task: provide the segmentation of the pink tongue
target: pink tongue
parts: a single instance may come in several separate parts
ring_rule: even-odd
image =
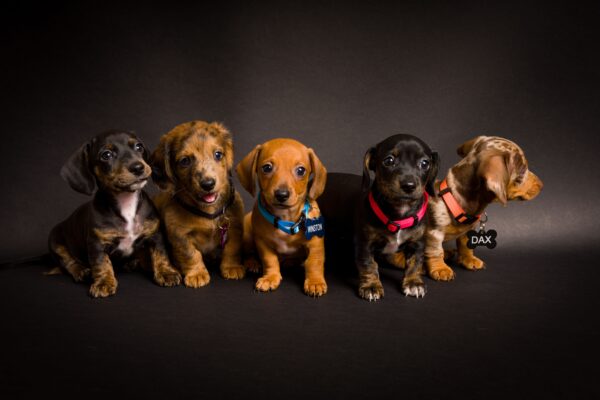
[[[210,203],[214,202],[216,199],[217,194],[215,193],[210,194],[206,195],[202,198],[204,202]]]

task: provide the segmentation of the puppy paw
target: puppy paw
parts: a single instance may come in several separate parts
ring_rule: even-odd
[[[277,289],[280,284],[281,280],[282,279],[280,275],[272,275],[270,276],[263,276],[258,279],[255,285],[255,288],[260,291],[266,292],[268,291]]]
[[[245,270],[244,266],[240,265],[232,264],[226,264],[228,265],[221,264],[220,271],[221,269],[221,275],[226,279],[242,279],[245,275]]]
[[[210,276],[207,270],[201,270],[200,271],[196,271],[188,273],[184,278],[184,283],[186,287],[197,288],[202,287],[206,285],[210,282]]]
[[[429,276],[433,279],[439,281],[449,281],[454,279],[454,273],[452,269],[447,265],[443,264],[429,269]]]
[[[154,279],[157,284],[164,287],[171,287],[179,285],[181,282],[181,276],[178,271],[174,270],[166,270],[162,271],[156,271],[154,275]]]
[[[472,270],[479,270],[483,269],[485,265],[483,261],[475,256],[474,255],[471,255],[467,256],[459,256],[459,258],[458,262],[467,269]]]
[[[323,280],[314,280],[306,279],[304,283],[304,293],[312,297],[319,297],[327,293],[327,283]]]
[[[91,269],[89,268],[81,267],[71,272],[71,274],[75,282],[82,282],[88,279],[88,278],[91,274]]]
[[[117,287],[117,281],[113,278],[108,278],[101,280],[97,281],[92,284],[89,291],[90,295],[95,298],[103,297],[107,297],[116,293]]]
[[[261,268],[261,265],[259,261],[254,257],[249,257],[244,260],[244,268],[248,271],[252,273],[259,273]]]
[[[424,297],[426,292],[425,286],[423,284],[413,283],[409,283],[407,284],[403,284],[403,292],[406,296],[410,296],[418,298],[420,297]]]
[[[381,282],[378,281],[367,284],[361,285],[359,288],[359,296],[364,299],[370,301],[376,301],[384,297],[384,290]]]

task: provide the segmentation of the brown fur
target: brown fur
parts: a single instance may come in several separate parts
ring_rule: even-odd
[[[248,192],[254,195],[257,181],[260,189],[260,200],[271,214],[288,221],[298,221],[307,198],[310,205],[309,218],[319,217],[320,213],[316,200],[324,191],[326,180],[326,169],[316,155],[313,150],[294,140],[288,139],[274,139],[256,147],[237,165],[236,170],[241,183]],[[261,215],[256,202],[253,210],[244,217],[244,248],[248,255],[244,264],[251,270],[258,271],[259,264],[252,254],[257,252],[263,267],[263,275],[257,281],[255,286],[257,290],[264,291],[275,290],[281,283],[280,262],[289,259],[299,260],[304,263],[305,273],[304,292],[311,296],[322,296],[328,291],[324,275],[324,265],[325,255],[323,238],[314,236],[308,241],[302,231],[294,235],[287,234],[276,228]],[[275,190],[284,189],[289,191],[289,198],[283,203],[279,202],[275,195]],[[266,164],[270,164],[274,167],[272,173],[265,173],[261,168]],[[300,165],[306,169],[305,176],[299,177],[295,172]],[[311,174],[313,179],[309,181]]]
[[[504,205],[510,200],[530,200],[537,196],[543,187],[542,181],[528,169],[528,164],[523,151],[518,145],[506,139],[498,137],[479,136],[460,145],[456,151],[463,159],[450,169],[447,176],[448,187],[463,209],[470,215],[482,214],[489,203],[497,201]],[[470,270],[478,270],[484,268],[484,262],[475,256],[472,250],[466,246],[467,242],[466,232],[474,228],[477,222],[470,224],[459,224],[452,217],[441,197],[431,199],[428,209],[429,219],[426,235],[425,259],[429,276],[436,280],[447,281],[454,278],[454,273],[444,260],[443,242],[456,239],[459,264]]]
[[[205,264],[209,260],[220,260],[220,271],[223,277],[229,279],[241,279],[246,273],[241,261],[243,206],[242,199],[236,191],[232,192],[231,171],[234,159],[231,134],[222,124],[193,121],[178,126],[162,137],[158,147],[152,155],[153,179],[164,191],[155,197],[155,201],[166,227],[167,235],[175,262],[183,273],[185,286],[197,288],[209,284],[210,276]],[[223,214],[213,219],[198,215],[189,211],[181,203],[205,213],[212,214],[219,212],[228,202],[231,195],[235,196],[233,202]],[[220,228],[228,224],[228,239],[223,249],[220,248]],[[201,181],[208,177],[215,180],[215,187],[208,192],[202,188]],[[217,193],[217,199],[212,203],[207,203],[202,200],[208,193]],[[183,164],[181,160],[186,157],[191,160],[190,166]],[[215,158],[215,152],[220,152],[224,155],[220,161]]]

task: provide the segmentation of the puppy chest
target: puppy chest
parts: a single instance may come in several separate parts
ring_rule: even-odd
[[[401,245],[412,238],[413,234],[410,233],[404,230],[400,230],[394,234],[387,235],[385,244],[381,252],[383,254],[390,254],[397,253],[400,246]]]

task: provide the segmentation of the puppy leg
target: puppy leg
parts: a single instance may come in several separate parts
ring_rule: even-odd
[[[426,291],[424,283],[421,275],[423,274],[423,261],[424,243],[421,241],[408,243],[405,249],[406,263],[407,267],[402,286],[405,296],[424,297]]]
[[[60,266],[72,276],[75,282],[83,282],[90,274],[90,268],[84,266],[74,257],[70,254],[65,245],[62,241],[56,228],[51,233],[49,239],[49,250],[53,257],[59,262]]]
[[[428,274],[433,279],[439,281],[448,281],[454,279],[454,272],[444,261],[445,253],[443,247],[444,232],[439,230],[428,230],[425,235],[425,262]]]
[[[244,264],[245,269],[253,273],[260,273],[261,265],[259,261],[256,257],[256,250],[255,245],[253,240],[253,236],[251,220],[252,212],[246,214],[244,218],[243,229],[243,242]]]
[[[359,296],[366,300],[373,301],[378,300],[384,296],[384,290],[378,274],[378,265],[374,259],[372,252],[365,246],[359,246],[356,251],[356,265],[359,275]]]
[[[180,233],[169,235],[169,240],[172,246],[173,256],[177,264],[180,268],[184,278],[184,283],[186,287],[198,288],[207,285],[210,281],[210,275],[204,263],[202,255],[200,251],[196,249],[193,243],[187,239],[188,235]]]
[[[240,279],[244,277],[245,273],[245,269],[241,262],[242,234],[243,236],[241,224],[233,225],[233,224],[229,227],[228,234],[228,240],[223,250],[222,261],[221,259],[220,269],[222,276],[227,279]]]
[[[90,254],[91,270],[93,281],[89,292],[91,296],[95,298],[102,297],[107,297],[116,293],[117,287],[117,283],[112,264],[108,255],[102,251],[95,254]]]
[[[465,234],[456,239],[457,248],[458,254],[458,262],[466,268],[470,270],[479,270],[484,268],[484,262],[480,259],[475,256],[473,250],[467,247],[468,238]]]
[[[172,265],[169,259],[164,243],[162,234],[158,232],[153,236],[149,249],[150,262],[154,280],[159,286],[170,287],[178,285],[181,283],[181,275]]]
[[[258,279],[255,285],[256,290],[265,292],[270,290],[274,290],[279,286],[282,279],[279,260],[277,254],[272,251],[269,247],[258,238],[256,242],[256,247],[263,266],[263,276]]]
[[[325,252],[324,249],[324,239],[320,237],[313,237],[308,243],[308,255],[304,265],[305,271],[304,292],[310,296],[317,297],[326,294],[327,290],[327,286],[324,275]]]

